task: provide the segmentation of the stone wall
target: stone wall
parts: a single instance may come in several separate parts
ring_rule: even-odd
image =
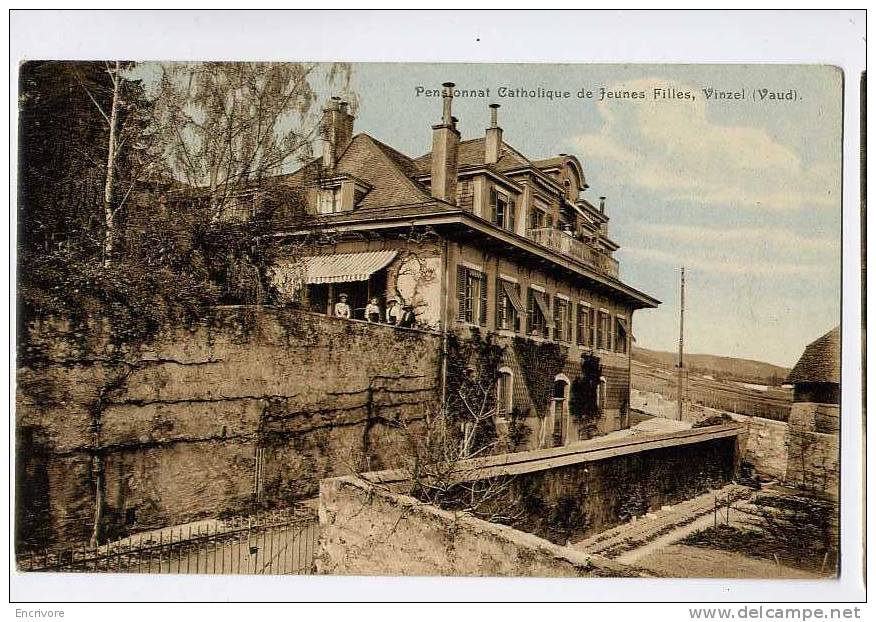
[[[757,473],[781,480],[785,479],[788,461],[788,424],[784,422],[738,414],[706,407],[696,404],[685,404],[684,420],[693,424],[712,417],[725,416],[745,425],[748,431],[746,444],[743,450],[743,459],[752,465]],[[677,401],[666,398],[658,393],[633,389],[631,393],[631,407],[650,416],[672,419],[677,419]]]
[[[401,494],[412,487],[404,472],[390,471],[326,480],[320,486],[321,553],[317,567],[321,573],[342,574],[484,575],[501,576],[588,576],[594,574],[622,575],[624,566],[610,566],[598,557],[588,559],[567,545],[651,511],[727,484],[737,473],[739,436],[745,434],[742,426],[732,424],[669,433],[587,441],[575,446],[485,457],[459,463],[458,471],[466,482],[492,483],[491,491],[477,503],[476,511],[485,516],[504,516],[506,524],[481,521],[467,513],[446,511]],[[482,486],[461,487],[466,506],[472,503],[469,492]]]
[[[536,536],[502,525],[486,522],[464,514],[447,512],[407,496],[386,491],[358,478],[343,477],[324,480],[320,487],[320,548],[316,563],[318,573],[338,575],[370,575],[552,577],[634,576],[631,569],[605,559],[554,544]]]
[[[839,406],[835,405],[809,402],[795,402],[792,406],[789,421],[789,440],[787,480],[792,484],[826,497],[836,499],[839,494],[840,469],[839,464]]]
[[[608,445],[598,440],[592,441],[602,454],[583,461],[565,465],[561,459],[554,467],[550,458],[545,461],[547,467],[514,476],[511,499],[514,507],[522,512],[512,523],[519,529],[536,534],[558,544],[575,542],[667,505],[675,504],[724,485],[735,479],[739,456],[737,435],[682,444],[675,441],[683,437],[683,433],[662,434],[648,449],[636,447],[643,439],[634,437]],[[693,433],[709,428],[687,431]]]
[[[388,422],[403,414],[412,427],[436,398],[441,338],[438,334],[333,318],[298,311],[261,308],[223,308],[190,329],[169,329],[124,368],[105,363],[106,345],[97,330],[77,335],[55,322],[31,327],[35,340],[48,339],[52,346],[51,359],[38,366],[19,367],[17,401],[17,530],[19,544],[53,542],[69,544],[87,539],[93,529],[97,481],[104,487],[106,535],[110,536],[252,508],[255,501],[270,505],[316,496],[320,479],[360,469],[387,468],[399,454],[400,433]]]

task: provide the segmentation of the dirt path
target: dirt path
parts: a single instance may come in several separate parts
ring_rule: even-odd
[[[779,565],[764,559],[752,557],[736,552],[712,549],[676,544],[672,544],[637,558],[636,567],[660,574],[665,577],[698,578],[774,579],[824,579],[827,575]]]
[[[572,547],[585,552],[597,554],[626,563],[631,563],[642,557],[680,540],[692,532],[713,525],[715,520],[716,498],[723,502],[729,497],[742,499],[750,496],[752,490],[732,483],[716,491],[710,492],[672,506],[667,506],[660,510],[596,535],[572,545]],[[724,511],[720,511],[720,522],[726,521]]]

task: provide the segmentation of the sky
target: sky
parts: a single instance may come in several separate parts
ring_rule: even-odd
[[[356,104],[355,133],[365,132],[414,158],[431,150],[431,126],[441,120],[441,96],[426,96],[450,80],[462,91],[489,91],[489,97],[457,96],[452,106],[463,140],[480,137],[489,123],[488,103],[500,103],[499,118],[505,141],[531,159],[540,159],[566,152],[580,159],[589,188],[584,195],[595,205],[605,195],[610,237],[622,247],[616,252],[623,281],[662,301],[658,309],[637,311],[633,331],[639,346],[664,350],[677,350],[679,315],[679,273],[682,265],[686,270],[685,351],[749,358],[791,367],[809,343],[840,323],[842,74],[830,66],[776,65],[393,64],[353,64],[350,88]],[[704,90],[743,92],[743,99],[708,99]],[[138,71],[148,84],[161,74],[156,65],[146,64]],[[642,92],[645,98],[601,98],[602,88],[607,92]],[[315,84],[321,101],[336,93],[323,80],[326,70]],[[690,98],[654,98],[655,87],[663,93],[690,93]],[[513,96],[519,90],[542,90],[540,98]],[[790,94],[791,99],[771,99],[769,93]],[[568,92],[569,96],[549,98],[547,93]]]
[[[488,103],[500,103],[499,118],[506,142],[534,160],[566,152],[579,157],[589,186],[584,196],[594,203],[605,195],[610,237],[622,246],[616,253],[621,265],[621,280],[663,301],[658,309],[637,311],[633,322],[638,346],[668,350],[678,349],[679,267],[686,269],[685,351],[746,357],[791,367],[807,345],[839,323],[841,242],[841,72],[828,66],[750,65],[566,65],[358,64],[353,67],[352,89],[359,99],[354,132],[366,132],[409,155],[418,156],[431,149],[431,125],[440,120],[441,98],[418,95],[417,88],[440,89],[441,82],[452,81],[462,90],[490,89],[490,97],[456,97],[452,106],[464,140],[481,136],[489,123]],[[570,98],[522,98],[498,91],[502,88],[570,92]],[[724,91],[746,90],[742,100],[707,100],[703,88]],[[600,90],[645,92],[645,99],[600,99]],[[653,98],[653,88],[691,93],[692,99]],[[792,100],[760,99],[760,89],[795,95]],[[594,93],[592,98],[577,96],[580,89]]]

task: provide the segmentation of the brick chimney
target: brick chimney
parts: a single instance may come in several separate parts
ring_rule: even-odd
[[[456,128],[456,120],[452,115],[452,103],[454,83],[448,82],[442,85],[443,111],[441,124],[432,126],[433,133],[431,169],[431,195],[435,198],[452,203],[456,203],[456,191],[458,172],[458,149],[460,134]]]
[[[343,101],[338,97],[332,97],[324,108],[321,129],[323,144],[322,162],[324,167],[328,169],[334,168],[339,157],[350,143],[352,138],[354,117],[349,113],[347,102]]]
[[[497,114],[500,104],[493,103],[488,106],[491,110],[491,122],[490,127],[486,130],[485,149],[485,164],[496,164],[501,156],[502,136],[502,128],[498,126]]]
[[[599,210],[601,213],[605,213],[605,207],[606,197],[604,196],[600,196],[599,199],[600,204],[599,205]]]

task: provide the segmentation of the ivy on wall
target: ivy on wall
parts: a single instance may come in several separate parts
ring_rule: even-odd
[[[545,414],[553,394],[554,379],[563,369],[566,363],[569,349],[552,342],[537,342],[520,337],[514,337],[514,349],[519,362],[523,377],[529,391],[529,395],[539,417]]]
[[[598,421],[602,414],[598,401],[599,384],[602,373],[602,367],[599,357],[584,353],[581,358],[581,373],[573,379],[570,389],[570,412],[572,416],[579,424],[583,433],[589,438],[595,434]]]
[[[483,337],[477,328],[472,328],[469,335],[464,337],[453,331],[447,333],[446,362],[446,386],[445,407],[448,418],[452,423],[462,425],[467,423],[475,425],[476,434],[471,449],[477,450],[492,444],[496,439],[496,432],[493,420],[497,405],[497,397],[496,388],[505,347],[496,344],[492,335]]]

